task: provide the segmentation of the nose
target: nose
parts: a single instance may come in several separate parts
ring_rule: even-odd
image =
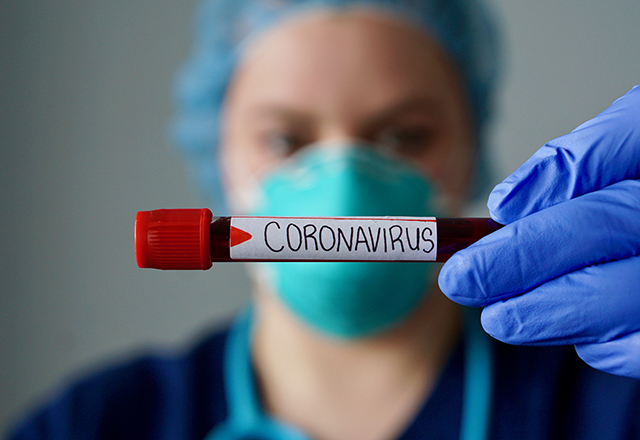
[[[324,137],[319,139],[313,144],[315,148],[320,149],[327,149],[342,148],[346,146],[352,146],[354,145],[363,146],[367,144],[367,141],[364,139],[356,137],[344,135],[338,136],[330,136]]]

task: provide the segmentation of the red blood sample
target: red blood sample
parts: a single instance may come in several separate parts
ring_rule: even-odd
[[[206,209],[166,209],[138,212],[136,217],[135,236],[136,259],[139,267],[146,268],[187,270],[192,269],[208,270],[214,262],[243,261],[404,261],[404,253],[418,255],[420,242],[425,248],[429,241],[436,252],[431,252],[429,260],[417,260],[413,257],[410,261],[431,261],[444,262],[457,252],[503,226],[488,218],[441,218],[433,219],[383,218],[375,219],[381,224],[393,225],[386,229],[379,226],[375,238],[370,226],[357,226],[371,224],[371,218],[316,218],[255,217],[264,225],[271,226],[271,231],[279,234],[280,243],[267,247],[272,251],[253,257],[232,258],[232,248],[244,244],[244,248],[260,244],[263,248],[268,239],[267,235],[268,227],[263,227],[264,234],[250,233],[231,225],[233,217],[213,217],[211,211]],[[343,230],[338,232],[338,251],[343,238],[343,254],[335,253],[336,234],[330,225],[343,224],[349,222],[351,235],[349,240]],[[429,239],[431,230],[429,225],[435,225],[437,246]],[[395,249],[399,252],[386,254],[387,247]],[[349,253],[354,247],[357,252],[360,245],[361,253]],[[289,252],[281,252],[287,243]],[[299,226],[303,220],[310,224]],[[284,241],[285,230],[288,235]],[[354,240],[354,231],[358,231]],[[333,254],[324,251],[332,250]],[[326,225],[318,227],[326,221]],[[403,227],[407,225],[405,234]]]

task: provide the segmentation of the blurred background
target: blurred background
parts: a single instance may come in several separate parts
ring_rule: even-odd
[[[136,211],[167,207],[199,207],[204,203],[198,199],[181,160],[167,142],[167,122],[172,112],[170,85],[175,71],[188,54],[195,1],[159,0],[151,2],[81,0],[47,1],[0,2],[0,436],[17,417],[59,387],[90,370],[149,349],[182,350],[207,328],[217,325],[247,301],[249,284],[240,264],[218,264],[209,272],[165,272],[137,269],[133,247],[133,226]],[[511,172],[545,142],[566,132],[605,109],[610,103],[640,81],[640,3],[636,0],[613,0],[605,2],[586,0],[519,2],[512,0],[489,0],[503,23],[506,66],[490,150],[500,180]]]

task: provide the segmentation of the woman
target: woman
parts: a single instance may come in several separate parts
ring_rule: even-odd
[[[640,438],[639,382],[611,376],[587,368],[570,349],[513,347],[489,341],[478,329],[478,320],[448,300],[437,287],[434,265],[389,263],[291,263],[253,266],[255,292],[251,307],[238,317],[230,330],[213,335],[181,357],[148,357],[104,371],[76,385],[18,429],[15,438],[136,438],[233,439],[246,438],[387,439]],[[491,109],[491,92],[496,72],[496,48],[491,23],[481,6],[464,2],[334,2],[277,1],[207,2],[200,12],[200,32],[193,58],[182,74],[178,92],[180,107],[174,133],[190,154],[194,171],[222,215],[226,203],[233,213],[276,215],[463,215],[488,175],[482,161],[482,134]]]
[[[481,182],[476,165],[480,133],[490,107],[490,89],[495,76],[496,47],[490,21],[481,7],[456,12],[460,5],[448,6],[449,17],[431,4],[348,2],[343,5],[318,5],[311,2],[253,3],[248,18],[242,5],[229,6],[214,2],[200,13],[223,28],[201,21],[201,40],[179,83],[179,97],[184,106],[176,127],[177,138],[193,152],[201,144],[210,161],[219,158],[221,172],[209,174],[223,182],[206,182],[201,186],[211,189],[223,183],[222,195],[213,195],[215,207],[227,202],[234,214],[297,215],[461,215],[471,199],[471,181]],[[433,264],[297,263],[253,266],[256,295],[253,305],[253,356],[267,412],[317,438],[394,438],[403,432],[433,389],[461,334],[460,310],[438,292]],[[227,48],[230,36],[236,36],[251,18],[257,22],[236,50],[222,54],[208,47]],[[221,59],[239,56],[228,84],[207,72],[225,65]],[[459,58],[453,59],[424,27],[433,22],[447,29],[439,35]],[[219,131],[209,130],[204,143],[197,130],[209,111],[210,124],[221,122]],[[213,87],[224,92],[224,100],[207,108]],[[473,52],[476,43],[485,45],[483,55]],[[204,166],[199,153],[193,167]]]

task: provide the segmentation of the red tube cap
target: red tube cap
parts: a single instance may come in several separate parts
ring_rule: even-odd
[[[135,247],[137,264],[141,268],[153,268],[167,270],[210,269],[212,265],[210,250],[210,227],[212,220],[212,212],[208,209],[164,209],[149,211],[141,211],[137,213],[135,224]]]

